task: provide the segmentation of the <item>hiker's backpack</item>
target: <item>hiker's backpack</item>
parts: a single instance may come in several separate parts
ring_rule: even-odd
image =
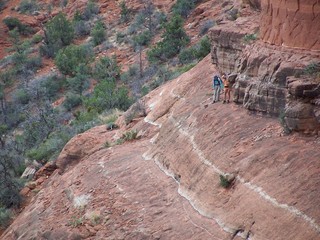
[[[220,86],[221,85],[221,81],[218,76],[214,76],[213,83],[214,86]]]

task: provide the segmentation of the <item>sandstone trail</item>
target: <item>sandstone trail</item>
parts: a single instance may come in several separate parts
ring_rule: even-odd
[[[316,138],[304,137],[297,135],[283,136],[278,120],[254,115],[235,104],[211,103],[211,77],[215,70],[208,56],[190,71],[152,92],[144,98],[147,108],[147,117],[136,120],[131,127],[139,132],[140,139],[123,143],[109,148],[103,147],[106,141],[112,141],[128,130],[125,125],[119,130],[108,131],[105,126],[96,127],[71,139],[61,153],[57,161],[58,169],[42,184],[42,188],[2,236],[0,239],[156,239],[320,239],[319,156],[317,149],[320,142]],[[235,178],[231,187],[227,189],[220,186],[219,175],[232,174]]]

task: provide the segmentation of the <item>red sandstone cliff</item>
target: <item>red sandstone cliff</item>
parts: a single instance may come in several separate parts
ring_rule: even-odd
[[[320,50],[320,5],[318,0],[287,0],[283,1],[275,0],[261,0],[262,10],[260,32],[261,39],[265,42],[276,45],[309,50]]]

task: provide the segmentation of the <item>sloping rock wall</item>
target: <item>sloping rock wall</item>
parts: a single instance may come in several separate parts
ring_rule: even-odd
[[[284,136],[277,120],[249,114],[242,107],[235,104],[211,103],[211,76],[217,73],[208,56],[191,70],[151,92],[144,98],[147,108],[147,116],[136,123],[134,127],[142,138],[106,148],[104,142],[114,142],[121,134],[122,128],[108,132],[105,126],[96,127],[74,138],[66,145],[57,162],[59,168],[65,170],[61,176],[57,171],[43,184],[43,188],[0,238],[5,240],[28,239],[177,239],[203,240],[212,239],[236,240],[245,239],[257,240],[310,239],[320,239],[319,157],[319,138],[294,135]],[[233,173],[234,181],[228,189],[222,188],[219,176]],[[173,179],[168,178],[164,172]]]
[[[180,194],[187,198],[196,209],[204,215],[215,220],[225,231],[230,233],[230,239],[252,239],[259,240],[272,239],[276,240],[289,239],[316,239],[320,238],[319,212],[316,208],[317,187],[313,185],[320,180],[318,176],[319,168],[319,163],[317,159],[318,151],[307,150],[307,143],[313,149],[318,145],[311,139],[295,136],[282,136],[278,120],[251,115],[235,104],[211,104],[207,96],[210,85],[210,76],[215,73],[206,59],[193,69],[158,91],[158,96],[154,95],[148,103],[154,109],[146,116],[146,121],[159,126],[159,134],[154,137],[148,152],[144,155],[146,159],[153,159],[164,171],[178,181]],[[234,185],[227,190],[220,186],[218,175],[233,174],[235,179]],[[305,166],[308,166],[308,174],[303,174]]]
[[[283,1],[277,0],[261,0],[262,10],[261,18],[260,35],[262,40],[267,43],[282,46],[311,50],[320,50],[320,2],[317,0],[287,0]]]

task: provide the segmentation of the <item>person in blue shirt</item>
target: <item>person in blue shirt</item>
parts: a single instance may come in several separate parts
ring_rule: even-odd
[[[223,83],[221,79],[218,75],[214,75],[212,82],[213,94],[213,103],[218,102],[220,99],[220,94],[221,90],[223,87]]]

